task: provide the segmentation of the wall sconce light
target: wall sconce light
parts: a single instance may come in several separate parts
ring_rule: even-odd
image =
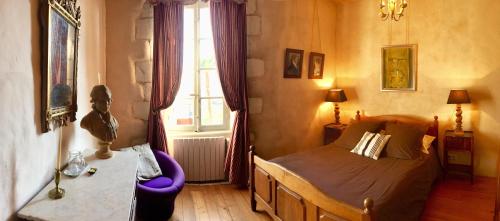
[[[379,14],[384,21],[388,19],[389,18],[395,21],[399,21],[399,20],[403,15],[404,10],[408,5],[408,4],[407,0],[380,0],[380,9]]]

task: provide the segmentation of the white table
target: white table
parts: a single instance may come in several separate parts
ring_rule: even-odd
[[[114,151],[114,155],[112,159],[103,160],[95,158],[93,151],[85,151],[84,155],[89,167],[96,167],[97,171],[94,175],[89,176],[86,171],[76,178],[72,178],[61,175],[60,187],[66,190],[65,196],[61,199],[53,200],[48,197],[48,192],[55,187],[55,183],[52,181],[42,190],[23,208],[18,212],[18,216],[23,219],[41,221],[67,221],[72,220],[89,221],[115,220],[120,221],[133,220],[133,216],[135,207],[135,196],[136,174],[138,163],[138,154],[132,151],[128,152]]]

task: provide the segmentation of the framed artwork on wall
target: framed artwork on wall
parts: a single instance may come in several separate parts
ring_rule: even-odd
[[[381,67],[381,91],[416,91],[417,60],[418,54],[417,55],[418,48],[416,44],[411,44],[409,45],[396,45],[383,47],[381,51],[381,58],[382,62]]]
[[[66,125],[67,121],[76,121],[77,101],[77,69],[79,36],[81,11],[77,5],[76,0],[71,1],[65,0],[45,0],[42,5],[41,16],[42,22],[42,44],[43,48],[42,53],[42,110],[42,132],[51,131],[51,123],[56,127]]]
[[[324,65],[325,55],[320,53],[311,52],[309,58],[309,65],[308,78],[311,79],[322,79],[323,77],[323,73]]]
[[[302,71],[303,55],[304,51],[303,50],[295,49],[291,49],[287,48],[286,51],[285,55],[284,70],[284,78],[301,78]]]

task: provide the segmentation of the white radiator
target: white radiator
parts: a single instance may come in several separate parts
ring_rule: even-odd
[[[225,180],[224,167],[224,162],[226,154],[226,137],[212,137],[208,138],[198,137],[192,138],[173,138],[174,156],[175,160],[180,164],[183,169],[185,174],[186,182],[200,182],[221,181]]]

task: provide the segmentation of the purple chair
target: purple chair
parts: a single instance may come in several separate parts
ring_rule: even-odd
[[[161,151],[153,150],[156,159],[161,169],[163,176],[157,177],[148,181],[137,182],[136,194],[137,200],[136,209],[137,207],[137,215],[145,220],[167,220],[173,215],[175,199],[184,186],[185,178],[184,172],[180,166],[172,157]]]

